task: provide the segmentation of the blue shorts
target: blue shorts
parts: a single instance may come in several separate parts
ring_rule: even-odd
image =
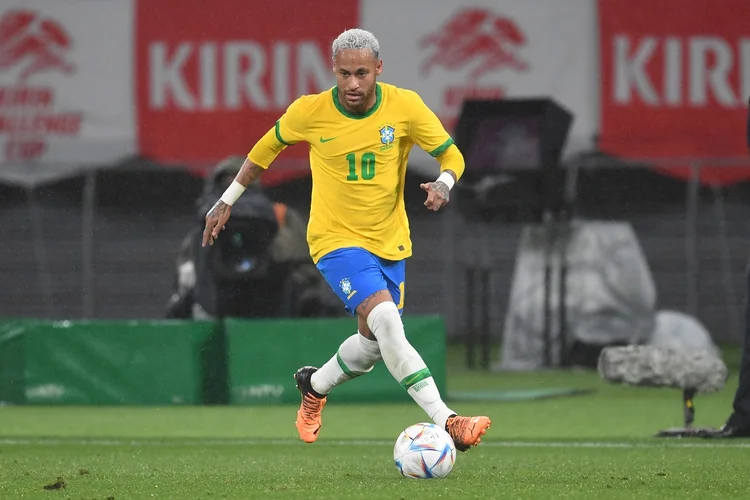
[[[395,261],[387,260],[374,255],[368,251],[357,247],[336,250],[325,255],[317,262],[317,267],[329,285],[343,302],[347,311],[353,315],[362,301],[374,293],[383,290],[388,289],[401,314],[403,310],[404,300],[405,260]]]

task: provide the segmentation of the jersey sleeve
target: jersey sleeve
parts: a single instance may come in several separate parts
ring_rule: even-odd
[[[409,98],[411,111],[410,134],[411,139],[421,148],[434,157],[438,157],[448,149],[453,144],[453,140],[445,129],[440,121],[433,111],[426,105],[418,94],[410,91]]]
[[[299,98],[290,104],[286,111],[275,124],[275,131],[276,139],[281,143],[287,146],[292,145],[305,140],[306,119],[308,115],[306,108],[309,107],[304,98]]]
[[[307,115],[305,110],[306,104],[300,97],[287,107],[286,111],[277,121],[274,127],[267,132],[254,146],[248,154],[248,158],[255,164],[264,168],[268,168],[278,155],[284,149],[288,146],[304,141],[304,131],[306,127],[305,119]]]

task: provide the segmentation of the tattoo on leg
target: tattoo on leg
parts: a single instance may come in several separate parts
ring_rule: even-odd
[[[367,310],[370,303],[375,297],[379,297],[380,296],[387,291],[381,290],[376,292],[364,299],[358,307],[359,311],[363,311]]]

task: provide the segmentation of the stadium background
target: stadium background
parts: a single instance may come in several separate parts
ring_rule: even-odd
[[[563,165],[579,167],[577,217],[628,222],[634,229],[653,276],[659,309],[679,310],[699,318],[730,359],[741,340],[747,243],[749,165],[744,131],[750,86],[750,35],[746,2],[689,0],[507,0],[298,2],[192,1],[3,0],[0,4],[0,270],[0,317],[6,325],[61,320],[148,324],[163,317],[174,279],[174,260],[185,233],[196,224],[194,202],[202,190],[204,176],[220,159],[245,152],[298,94],[323,90],[334,83],[327,66],[331,40],[343,29],[358,26],[372,30],[381,41],[385,81],[417,90],[451,129],[464,97],[550,97],[573,113],[574,121],[563,156]],[[406,197],[415,251],[408,265],[407,311],[415,317],[442,317],[448,348],[435,356],[438,364],[445,358],[449,388],[541,388],[567,385],[602,390],[589,372],[587,378],[521,377],[517,374],[501,378],[463,370],[469,297],[462,271],[476,267],[482,251],[489,251],[489,329],[495,358],[502,338],[515,260],[524,223],[511,221],[488,225],[451,207],[439,216],[424,211],[419,183],[436,176],[437,167],[427,155],[415,150],[410,160]],[[308,214],[310,186],[303,146],[286,150],[262,182],[270,197]],[[643,402],[638,393],[601,393],[628,418],[658,410],[656,395]],[[534,432],[513,423],[498,437],[554,437],[607,438],[607,430]],[[676,394],[661,418],[619,428],[642,434],[679,420]],[[6,413],[5,435],[45,436],[55,430],[16,426],[25,416]],[[704,415],[716,425],[728,410],[731,385]],[[5,349],[0,381],[8,382],[10,361],[19,352]],[[611,419],[593,400],[590,421]],[[123,436],[132,431],[104,428],[104,437]],[[76,436],[80,427],[61,425],[60,434]],[[341,417],[342,438],[357,437]],[[218,429],[224,417],[217,417],[207,426]],[[28,27],[17,20],[27,15]]]
[[[729,329],[725,318],[738,318],[746,251],[744,233],[747,165],[743,134],[748,82],[748,42],[744,27],[722,21],[738,7],[731,1],[712,8],[709,25],[701,17],[702,2],[681,10],[678,26],[662,27],[653,8],[624,2],[542,2],[533,8],[521,2],[437,2],[413,24],[388,19],[389,5],[364,1],[311,6],[304,16],[287,16],[284,2],[274,7],[225,1],[205,17],[200,2],[186,2],[175,12],[169,2],[98,2],[93,12],[89,2],[4,2],[3,18],[25,9],[39,21],[50,20],[67,35],[67,44],[14,55],[8,44],[0,78],[3,90],[3,127],[0,138],[5,155],[0,173],[4,226],[0,262],[0,315],[52,318],[160,318],[172,283],[172,264],[181,239],[193,222],[193,202],[201,191],[201,174],[228,155],[243,154],[299,92],[319,91],[332,84],[325,59],[332,38],[346,26],[360,25],[381,34],[385,81],[416,88],[450,128],[455,119],[462,95],[550,96],[573,113],[575,120],[564,151],[564,163],[582,167],[578,210],[582,218],[626,220],[633,224],[653,274],[660,308],[681,310],[696,315],[718,340],[739,341],[737,328]],[[472,266],[477,232],[474,219],[462,220],[452,248],[440,244],[439,218],[423,212],[418,188],[406,194],[416,250],[409,267],[409,311],[416,314],[443,313],[450,338],[459,338],[464,324],[462,280],[458,274],[446,279],[444,269]],[[247,58],[263,60],[262,88],[266,99],[259,105],[249,86],[239,105],[221,102],[185,109],[181,91],[201,92],[197,68],[201,46],[218,49],[237,39],[248,40]],[[499,339],[521,225],[510,222],[489,227],[492,258],[492,325]],[[300,146],[286,150],[265,180],[273,198],[307,212],[310,181],[304,163],[305,149]],[[630,102],[612,103],[612,56],[606,49],[616,37],[633,39],[631,53],[655,42],[643,71],[649,81],[633,79]],[[661,174],[653,166],[698,166],[725,165],[712,173],[738,181],[704,182],[693,201],[690,184]],[[671,37],[683,43],[682,98],[675,101],[659,89],[667,79],[663,54]],[[726,84],[713,85],[696,65],[712,66],[714,54],[686,56],[699,35],[726,57]],[[29,128],[35,117],[80,115],[81,126],[73,133]],[[411,187],[434,175],[437,165],[420,151],[414,151],[410,165]],[[433,60],[437,37],[463,36],[462,47],[480,47]],[[18,97],[23,89],[54,96],[46,106]],[[487,14],[472,30],[460,26],[467,11]],[[264,19],[249,36],[234,11],[246,12],[242,19]],[[642,139],[620,133],[650,123],[649,138]],[[154,47],[165,46],[168,70],[156,67]],[[218,100],[227,76],[215,67],[214,96]],[[657,104],[643,102],[643,85],[660,91]],[[484,35],[498,37],[497,54],[480,45]],[[690,238],[695,236],[696,266],[688,265]],[[93,55],[89,37],[97,40],[107,57]],[[17,155],[24,143],[30,145],[27,161]],[[23,73],[35,60],[43,62],[35,72]],[[94,204],[93,219],[83,208],[87,200]],[[599,151],[634,161],[616,162]],[[692,94],[705,94],[701,102],[690,101]],[[281,60],[293,69],[280,74]],[[270,99],[279,86],[286,94]],[[154,104],[154,91],[166,100]],[[307,64],[302,56],[307,50],[313,55]],[[651,10],[651,21],[645,21],[643,12]],[[181,20],[164,26],[163,18]],[[415,1],[413,12],[425,10]]]

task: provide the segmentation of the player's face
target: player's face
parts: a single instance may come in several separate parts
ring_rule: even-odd
[[[339,100],[342,105],[347,111],[359,114],[364,113],[375,104],[376,77],[382,72],[382,60],[373,56],[372,52],[368,50],[360,50],[348,49],[339,51],[334,58],[334,73],[336,74]]]

